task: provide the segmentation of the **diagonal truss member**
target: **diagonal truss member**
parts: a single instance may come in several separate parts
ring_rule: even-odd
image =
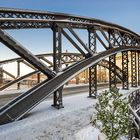
[[[53,31],[53,70],[57,72],[56,73],[60,72],[62,68],[62,63],[61,59],[62,53],[62,29],[56,25],[54,25],[52,29]],[[61,87],[56,91],[54,92],[53,99],[53,105],[51,105],[58,109],[63,108],[62,94],[63,86]]]
[[[28,62],[34,66],[36,68],[42,72],[46,75],[47,75],[49,79],[50,79],[55,76],[55,73],[50,69],[43,63],[34,55],[28,50],[25,48],[18,42],[14,39],[8,34],[4,31],[0,29],[0,41],[10,49],[23,58]]]
[[[93,97],[96,98],[97,92],[97,66],[91,66],[89,69],[89,97]],[[89,49],[94,53],[96,53],[96,33],[95,32],[97,31],[93,30],[89,30],[88,32],[89,36]]]

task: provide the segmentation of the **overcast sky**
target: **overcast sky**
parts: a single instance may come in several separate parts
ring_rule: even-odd
[[[28,9],[43,10],[55,12],[59,12],[72,14],[84,16],[91,17],[108,21],[108,22],[112,22],[123,26],[132,30],[139,34],[140,34],[140,0],[0,0],[0,7],[6,7],[15,8]],[[52,31],[47,29],[39,30],[12,30],[8,31],[14,38],[20,42],[27,48],[31,51],[36,54],[40,53],[51,52],[52,50]],[[2,59],[6,59],[10,57],[15,57],[16,55],[11,51],[1,44],[0,43],[1,52],[0,57],[1,61]],[[63,45],[63,50],[66,50],[67,47],[69,51],[74,51],[70,45],[70,44],[65,41],[67,40],[64,40]],[[86,35],[88,34],[83,34],[79,32],[79,35],[83,38],[87,38]],[[87,40],[85,39],[85,43],[87,43]]]

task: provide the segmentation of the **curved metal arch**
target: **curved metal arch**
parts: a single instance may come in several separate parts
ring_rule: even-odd
[[[1,65],[14,62],[19,61],[23,61],[23,58],[19,57],[15,58],[14,58],[0,61],[0,65]],[[83,59],[83,56],[81,54],[77,53],[71,53],[69,52],[65,53],[66,52],[62,53],[62,57],[65,56],[72,56],[73,55],[80,58],[82,57]],[[53,53],[44,53],[46,54],[42,54],[34,55],[39,58],[45,57],[48,57],[53,56]]]
[[[91,26],[92,25],[96,26],[97,25],[101,26],[107,30],[112,28],[118,30],[123,31],[121,32],[126,32],[135,36],[139,38],[140,36],[132,31],[126,28],[116,24],[111,23],[101,20],[93,18],[83,17],[84,16],[79,16],[68,14],[52,12],[44,11],[31,10],[6,8],[0,8],[0,21],[1,29],[10,29],[14,28],[15,29],[26,28],[30,28],[29,24],[27,27],[25,24],[17,25],[20,23],[24,23],[28,22],[30,23],[34,23],[34,28],[37,28],[39,25],[35,25],[35,21],[37,24],[37,22],[42,23],[40,22],[48,22],[48,24],[44,25],[46,27],[48,26],[49,27],[51,26],[50,22],[58,22],[71,23],[71,27],[81,27],[85,25]],[[44,27],[43,26],[41,23],[40,25],[40,26]],[[18,24],[13,24],[14,22]],[[10,26],[6,25],[9,24]],[[75,26],[78,25],[80,26]]]
[[[90,57],[86,59],[81,60],[81,61],[69,68],[68,68],[63,72],[58,73],[57,76],[52,79],[48,81],[46,80],[36,86],[23,94],[19,96],[4,106],[0,109],[0,124],[6,123],[20,119],[22,117],[28,112],[36,106],[43,100],[49,96],[55,91],[58,89],[71,79],[81,72],[89,67],[90,67],[97,64],[100,61],[105,58],[122,51],[127,51],[131,50],[140,51],[140,47],[134,47],[130,46],[128,47],[124,46],[120,48],[114,48],[100,53]]]
[[[25,10],[19,9],[14,9],[0,8],[0,28],[3,29],[16,29],[27,28],[25,29],[32,28],[47,28],[47,27],[52,29],[54,27],[54,23],[60,28],[61,28],[63,34],[64,30],[62,29],[66,28],[71,31],[72,31],[74,36],[75,32],[72,30],[75,28],[85,29],[90,30],[94,30],[99,31],[110,45],[113,48],[117,46],[121,47],[123,45],[122,44],[126,46],[140,46],[140,36],[134,32],[126,28],[119,25],[100,20],[92,18],[90,18],[79,16],[72,15],[59,13],[50,12],[42,11]],[[105,32],[106,32],[112,35],[112,36],[116,42],[113,46],[111,42],[106,35]],[[105,49],[109,49],[111,48],[107,47],[98,34],[95,32],[97,38],[101,43]],[[87,51],[88,49],[88,53],[91,52],[83,43],[82,45]],[[82,49],[77,46],[76,48],[81,50]],[[87,56],[87,53],[83,55]],[[118,38],[119,35],[119,40]]]

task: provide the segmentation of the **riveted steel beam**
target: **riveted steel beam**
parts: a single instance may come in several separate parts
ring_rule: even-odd
[[[127,51],[123,51],[122,54],[122,66],[123,78],[122,85],[123,89],[129,89],[129,85],[128,76],[128,52]]]
[[[57,74],[59,72],[62,71],[62,63],[61,59],[62,55],[62,30],[59,26],[55,25],[54,25],[52,29],[53,31],[53,70],[56,71]],[[57,90],[54,92],[53,97],[53,104],[52,106],[58,109],[65,107],[63,106],[62,95],[63,86],[61,87]]]
[[[97,94],[97,66],[91,66],[89,69],[89,97],[93,97],[96,98]],[[89,45],[89,49],[94,53],[96,53],[96,36],[95,32],[97,31],[93,30],[90,29],[88,32]]]
[[[137,63],[136,60],[137,62],[136,55],[136,51],[131,51],[131,83],[132,87],[137,87]]]

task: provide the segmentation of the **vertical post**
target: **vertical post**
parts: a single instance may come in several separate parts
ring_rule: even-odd
[[[89,97],[91,97],[96,98],[97,94],[97,66],[91,66],[89,69]],[[94,30],[90,30],[88,31],[89,39],[89,48],[92,52],[96,53],[96,36],[95,32],[97,32],[93,29]]]
[[[107,76],[106,72],[106,68],[104,68],[104,80],[105,84],[107,81],[107,77],[106,74]]]
[[[101,67],[102,66],[98,65],[98,82],[101,83],[102,81],[102,74]]]
[[[17,77],[20,77],[20,61],[17,61]],[[20,83],[21,82],[17,83],[17,89],[20,89]]]
[[[53,28],[53,70],[57,72],[60,72],[62,67],[61,61],[62,45],[62,39],[61,28],[56,25],[54,25]],[[53,99],[53,105],[51,105],[58,109],[63,108],[62,95],[63,86],[61,87],[56,91],[54,92]]]
[[[4,68],[0,67],[0,86],[4,85],[3,84],[3,69]]]
[[[87,85],[88,81],[88,69],[86,69],[85,72],[85,82]]]
[[[37,76],[37,83],[40,83],[40,73],[38,73]]]
[[[123,51],[122,54],[122,70],[123,74],[122,72],[123,79],[122,84],[123,89],[129,89],[129,85],[128,76],[128,51]]]
[[[140,52],[138,52],[138,86],[140,86]]]
[[[74,78],[76,78],[76,84],[79,84],[79,75],[78,75]]]
[[[116,88],[116,67],[115,69],[116,63],[116,54],[115,54],[109,57],[109,85],[110,89],[115,88]],[[113,46],[115,43],[115,41],[113,37],[112,38],[110,31],[109,34],[109,40],[113,42]],[[110,44],[109,47],[110,48],[111,48]]]
[[[132,87],[137,87],[137,68],[136,55],[136,51],[131,51],[131,83]]]
[[[65,63],[66,68],[70,65],[66,62],[68,62],[68,58],[67,54],[64,58],[65,60],[66,65]],[[68,85],[70,83],[68,82],[65,84]],[[66,50],[66,53],[68,53],[68,50]]]

